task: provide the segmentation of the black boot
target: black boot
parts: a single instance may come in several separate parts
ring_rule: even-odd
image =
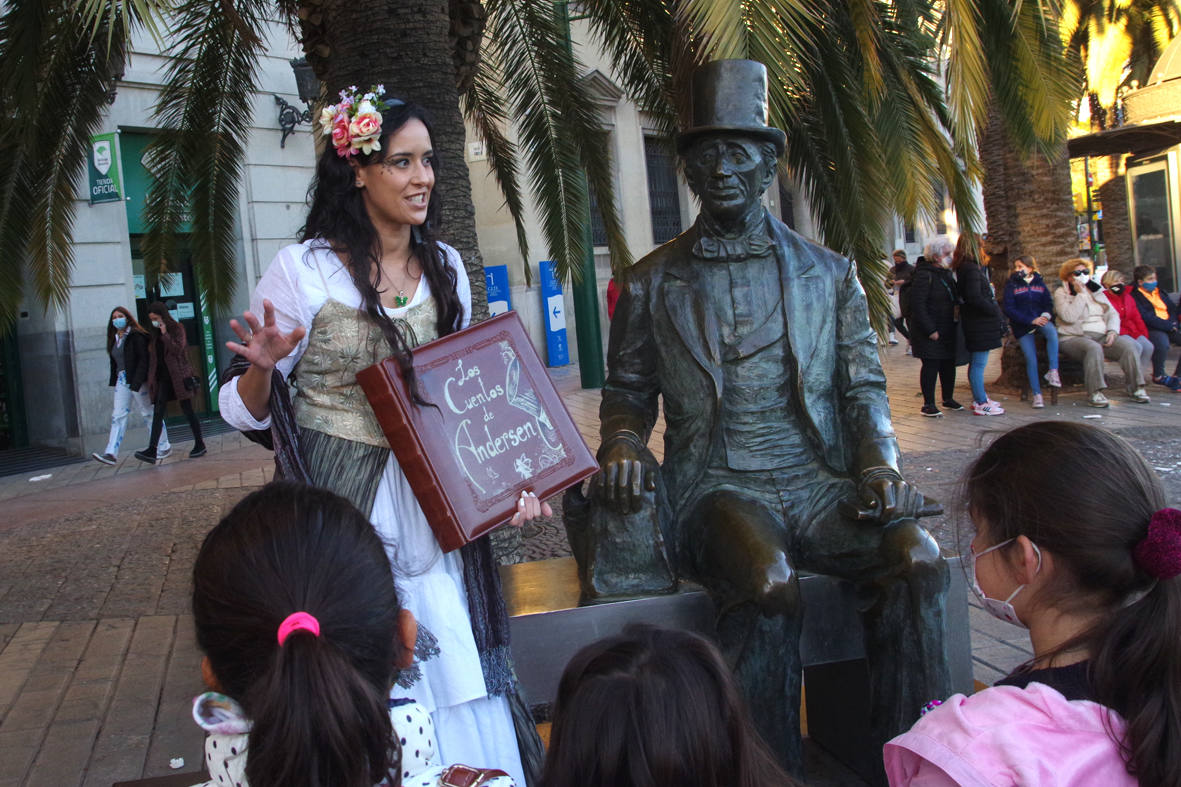
[[[134,453],[135,458],[143,462],[150,464],[156,464],[157,460],[156,449],[148,448]]]
[[[203,441],[195,444],[189,455],[190,458],[197,458],[205,455],[207,451],[206,447]]]

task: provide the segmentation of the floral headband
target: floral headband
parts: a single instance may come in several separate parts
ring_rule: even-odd
[[[381,148],[380,141],[382,121],[381,113],[391,108],[403,105],[403,101],[395,98],[387,101],[381,98],[385,93],[385,86],[378,84],[369,91],[359,96],[355,85],[340,92],[340,102],[326,107],[322,110],[319,121],[323,133],[329,137],[338,155],[343,158],[353,156],[359,153],[368,154]]]

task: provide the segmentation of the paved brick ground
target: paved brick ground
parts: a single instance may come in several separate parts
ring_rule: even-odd
[[[272,477],[270,454],[236,434],[211,436],[207,457],[189,461],[183,442],[162,466],[152,468],[129,457],[116,466],[79,464],[0,479],[0,785],[109,785],[114,781],[169,773],[169,759],[183,756],[186,771],[200,766],[201,735],[189,718],[189,699],[200,690],[198,662],[187,601],[189,574],[201,538],[227,507]],[[1038,418],[1086,419],[1122,433],[1146,455],[1165,481],[1172,501],[1181,502],[1181,397],[1158,388],[1151,404],[1137,405],[1115,396],[1110,410],[1086,408],[1082,391],[1064,392],[1057,407],[1035,412],[1011,393],[990,389],[1009,411],[994,419],[953,412],[938,420],[918,416],[917,363],[898,347],[883,349],[894,419],[911,480],[952,509],[957,476],[994,433]],[[1029,657],[1025,632],[970,608],[976,679],[989,683]],[[597,446],[598,391],[579,391],[577,370],[569,367],[553,372],[570,409],[593,448]],[[569,554],[559,520],[534,523],[525,531],[524,552],[528,560]],[[948,515],[929,523],[946,551],[955,552],[956,522]],[[965,377],[956,393],[961,401],[969,401]],[[826,784],[849,783],[827,769]],[[660,451],[659,430],[652,448]]]

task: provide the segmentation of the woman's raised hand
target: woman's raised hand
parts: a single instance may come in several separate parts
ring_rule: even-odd
[[[299,344],[306,332],[304,326],[298,326],[289,333],[285,334],[275,325],[274,306],[267,298],[263,300],[263,319],[261,323],[251,311],[246,311],[243,316],[245,327],[237,320],[230,320],[230,327],[240,339],[241,343],[229,341],[225,343],[228,349],[246,358],[252,365],[265,370],[273,369],[277,362],[291,353]]]

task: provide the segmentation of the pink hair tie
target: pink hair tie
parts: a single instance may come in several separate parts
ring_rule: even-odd
[[[289,635],[297,631],[307,631],[317,638],[320,634],[320,624],[315,617],[306,612],[300,611],[288,615],[282,622],[278,628],[277,637],[279,646],[283,646]]]
[[[1136,546],[1133,552],[1134,557],[1139,566],[1149,575],[1159,579],[1171,579],[1181,574],[1181,511],[1174,508],[1164,508],[1154,513],[1150,520],[1146,536]]]

